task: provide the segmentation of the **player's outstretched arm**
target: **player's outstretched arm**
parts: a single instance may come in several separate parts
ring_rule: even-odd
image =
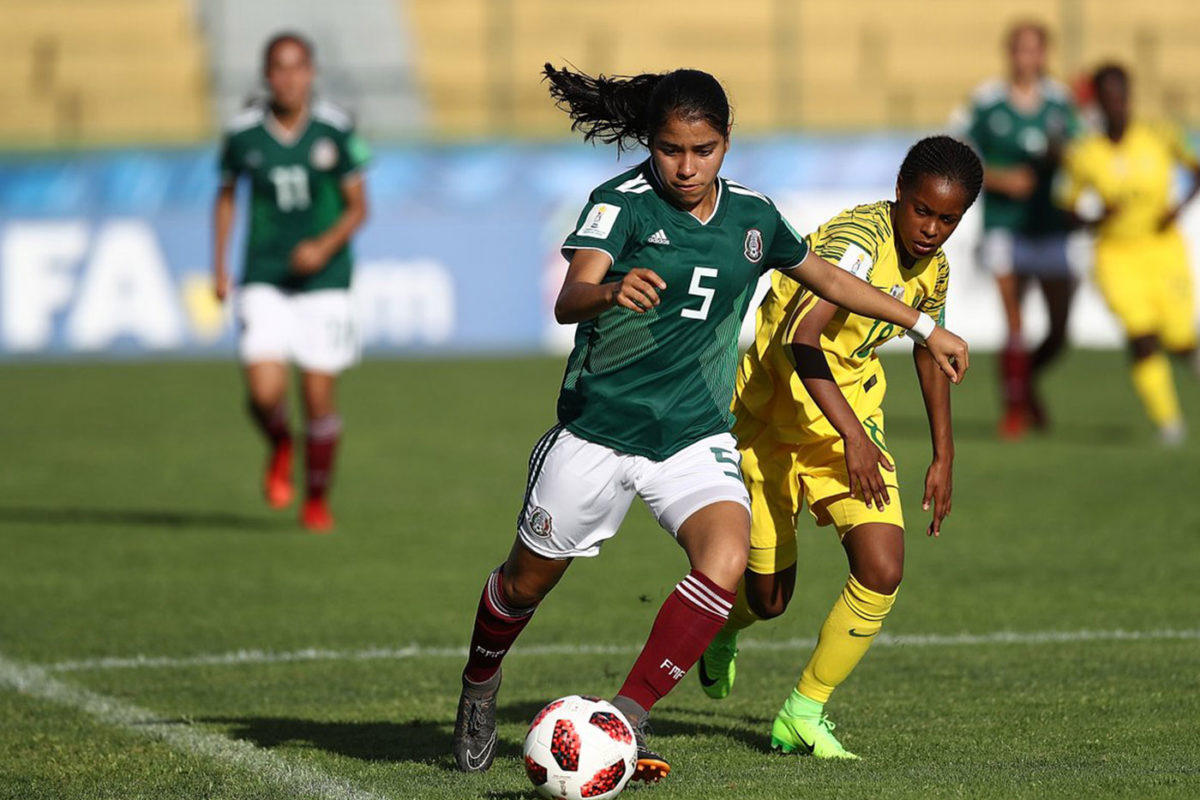
[[[891,501],[880,468],[894,472],[894,467],[887,457],[868,437],[861,422],[841,391],[833,376],[820,341],[821,333],[837,311],[837,306],[821,299],[814,308],[800,320],[792,334],[789,346],[797,375],[823,414],[843,439],[851,495],[863,500],[869,508],[874,504],[881,510]]]
[[[969,367],[968,347],[965,341],[935,324],[929,316],[905,304],[818,256],[811,251],[802,263],[786,272],[789,276],[808,287],[821,298],[855,313],[898,325],[908,330],[918,339],[923,341],[936,363],[953,383],[960,383]]]
[[[214,208],[213,241],[213,270],[214,292],[218,300],[223,302],[228,295],[231,281],[227,266],[227,256],[229,240],[234,220],[236,199],[235,184],[231,182],[221,185],[216,196]]]
[[[927,535],[939,536],[942,522],[951,510],[953,483],[952,472],[954,453],[949,382],[926,348],[914,344],[913,357],[929,421],[932,442],[933,458],[926,475],[923,509],[933,512],[932,520],[927,530]]]
[[[643,313],[661,302],[658,292],[666,289],[666,282],[652,270],[644,268],[633,268],[618,282],[602,283],[611,265],[611,258],[605,251],[580,249],[573,252],[564,281],[555,304],[555,317],[560,324],[573,324],[591,319],[614,305],[619,305],[638,313]]]

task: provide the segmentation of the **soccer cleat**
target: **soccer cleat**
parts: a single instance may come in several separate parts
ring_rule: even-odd
[[[738,652],[736,645],[736,638],[731,637],[727,640],[714,639],[699,660],[698,677],[704,693],[712,699],[724,699],[730,694],[736,675],[736,659]]]
[[[669,763],[660,755],[648,747],[645,740],[646,735],[649,731],[648,715],[642,717],[634,726],[635,740],[637,748],[637,760],[636,769],[630,781],[640,781],[648,783],[656,783],[667,776],[671,769]]]
[[[294,491],[291,480],[292,460],[292,441],[284,439],[275,447],[269,459],[264,479],[264,493],[268,504],[271,508],[279,510],[288,507],[294,499]]]
[[[493,763],[497,741],[496,726],[496,699],[503,674],[498,670],[492,678],[476,685],[463,677],[463,687],[458,706],[453,737],[453,752],[458,769],[465,772],[483,772],[488,770]]]
[[[771,749],[785,754],[796,753],[808,753],[818,758],[858,760],[859,756],[847,751],[832,733],[835,727],[834,723],[824,714],[817,718],[786,717],[781,710],[774,721],[771,734]]]
[[[1001,439],[1012,441],[1020,439],[1024,436],[1029,426],[1029,419],[1025,409],[1018,407],[1009,407],[998,425],[998,434]]]
[[[1161,444],[1165,447],[1171,449],[1179,448],[1185,443],[1187,436],[1186,427],[1181,419],[1176,421],[1162,425],[1159,429],[1159,436]]]
[[[301,524],[311,533],[327,533],[332,531],[334,527],[334,519],[326,501],[322,499],[309,499],[305,501],[301,516]]]

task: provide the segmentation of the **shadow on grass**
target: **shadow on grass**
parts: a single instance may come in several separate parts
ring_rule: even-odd
[[[451,757],[453,720],[412,720],[401,722],[355,721],[320,721],[281,717],[197,717],[196,722],[230,728],[227,735],[266,748],[306,746],[364,761],[425,763],[450,771],[457,770]],[[685,739],[700,735],[731,738],[756,752],[768,752],[768,740],[763,734],[767,723],[756,717],[717,716],[699,712],[655,713],[650,735],[657,739]],[[501,723],[526,724],[542,707],[541,703],[521,702],[497,707],[497,720]],[[520,759],[522,742],[501,735],[496,748],[496,758]],[[675,742],[663,742],[664,750],[674,749]],[[495,794],[488,797],[507,797],[511,794]]]
[[[21,524],[53,525],[154,527],[181,529],[216,528],[281,532],[295,529],[296,525],[292,518],[256,516],[229,512],[209,511],[186,511],[130,508],[46,507],[0,507],[0,525]]]
[[[196,718],[197,722],[231,727],[228,736],[251,742],[260,747],[306,746],[364,761],[426,763],[451,769],[452,723],[444,721],[416,720],[401,722],[354,721],[350,722],[321,721],[276,717],[225,718],[224,717]]]

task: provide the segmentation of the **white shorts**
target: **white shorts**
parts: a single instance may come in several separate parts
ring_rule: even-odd
[[[598,555],[601,543],[615,535],[635,496],[640,496],[662,527],[673,535],[693,513],[716,502],[730,501],[742,504],[749,514],[750,502],[740,470],[740,457],[733,435],[726,433],[710,436],[687,447],[661,462],[640,456],[625,454],[583,439],[557,425],[540,439],[531,456],[528,486],[517,526],[520,541],[536,554],[553,559]]]
[[[293,362],[305,371],[336,374],[356,363],[359,355],[359,346],[349,290],[337,289],[290,293],[270,284],[249,284],[239,288],[237,296],[237,314],[239,325],[239,357],[244,364],[268,362]]]
[[[1037,237],[1018,234],[1002,229],[994,229],[985,232],[980,243],[980,260],[987,271],[997,276],[1012,274],[1048,278],[1068,278],[1077,272],[1073,249],[1070,245],[1070,238],[1065,234],[1053,234]]]

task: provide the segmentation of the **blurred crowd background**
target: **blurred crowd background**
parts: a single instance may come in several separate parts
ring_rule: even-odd
[[[548,317],[548,301],[563,266],[556,249],[591,187],[619,170],[615,151],[582,145],[549,99],[538,73],[543,62],[570,63],[585,71],[625,74],[690,66],[709,70],[725,83],[735,107],[734,147],[725,174],[775,196],[799,230],[809,230],[844,206],[888,196],[903,152],[917,136],[942,129],[980,81],[1004,74],[1004,34],[1017,20],[1037,20],[1051,32],[1050,70],[1087,103],[1087,75],[1100,61],[1117,60],[1131,69],[1138,115],[1200,126],[1200,4],[1187,0],[738,0],[605,0],[66,0],[0,0],[0,294],[0,355],[30,357],[80,354],[232,353],[232,322],[209,292],[209,216],[216,183],[216,145],[223,122],[261,89],[261,45],[275,32],[295,29],[315,42],[320,92],[352,109],[375,154],[368,181],[373,216],[357,242],[359,268],[355,290],[367,351],[523,351],[561,347],[563,334]],[[998,345],[1004,333],[993,285],[975,268],[978,221],[973,215],[953,243],[954,283],[948,322],[982,348]],[[1078,344],[1115,347],[1122,337],[1098,298],[1085,284],[1071,326]],[[1183,224],[1193,242],[1200,232],[1194,213]]]

